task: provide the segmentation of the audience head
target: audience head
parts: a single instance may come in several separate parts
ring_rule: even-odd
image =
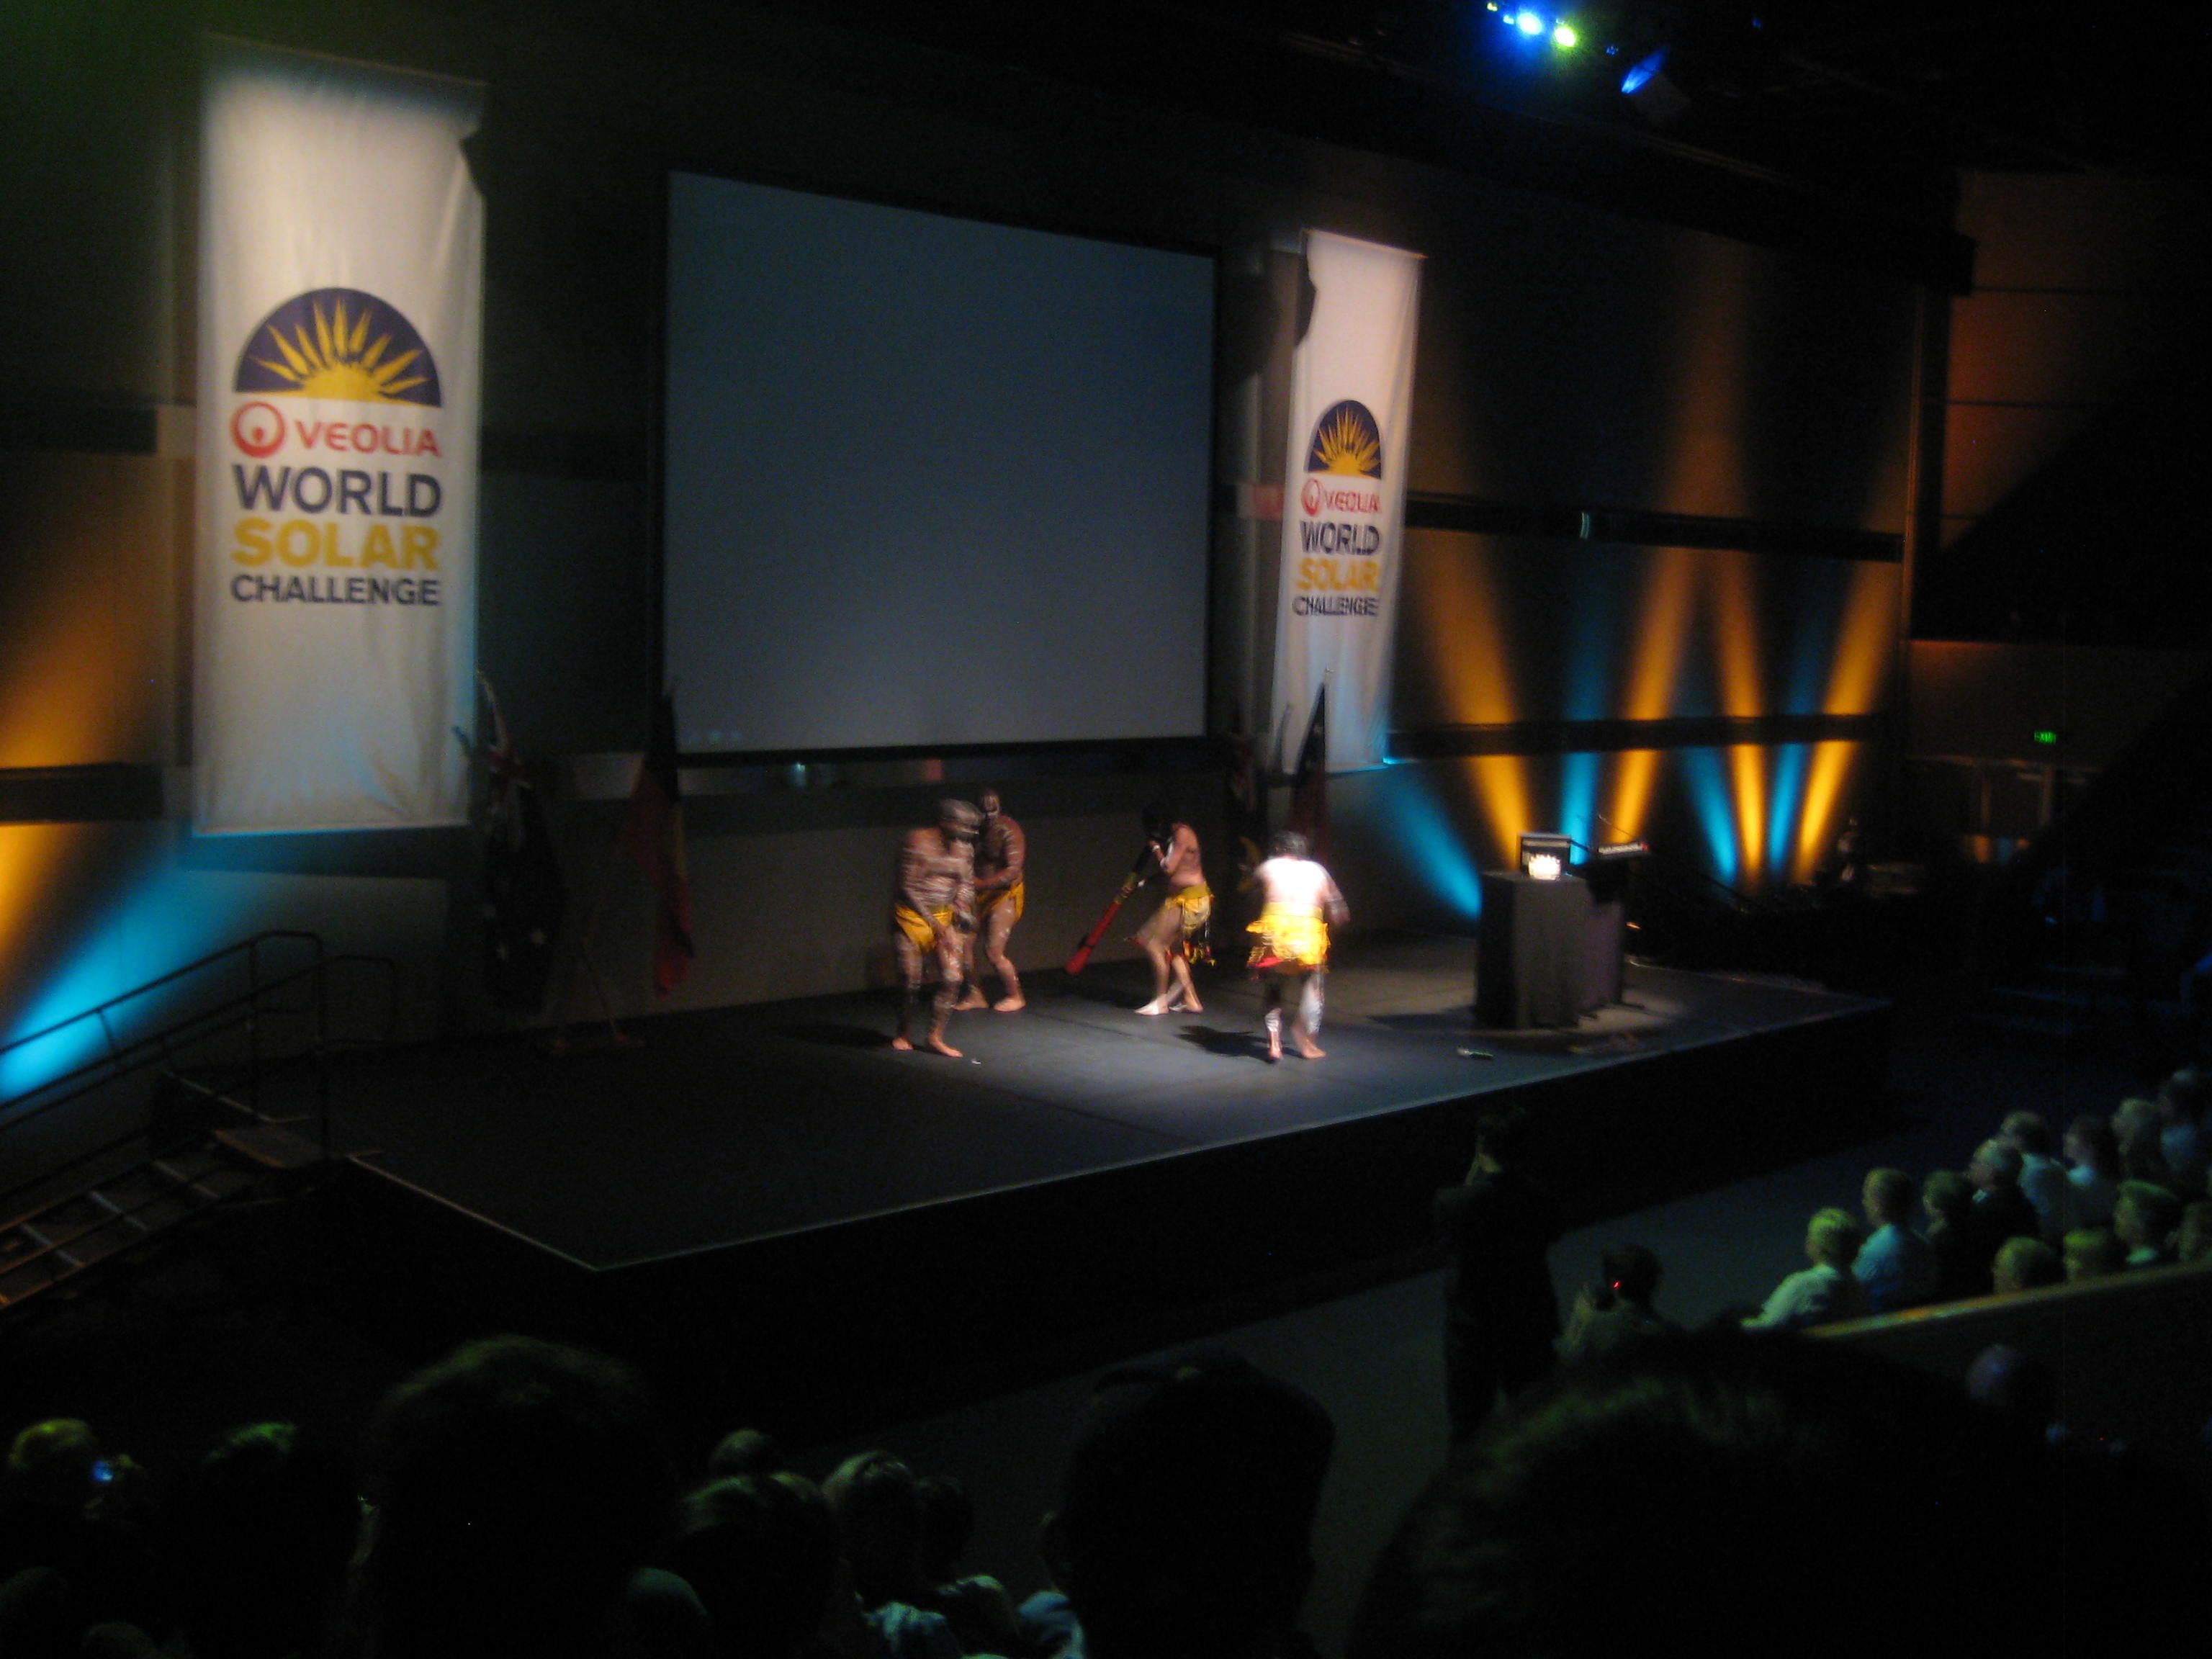
[[[916,1483],[922,1514],[922,1571],[925,1581],[933,1585],[948,1583],[957,1576],[958,1564],[973,1533],[975,1521],[975,1507],[963,1483],[950,1475],[927,1475]]]
[[[2001,1123],[1998,1138],[2008,1142],[2024,1157],[2032,1155],[2050,1158],[2055,1151],[2053,1138],[2048,1124],[2040,1114],[2027,1110],[2017,1110],[2008,1115]]]
[[[106,1460],[99,1440],[88,1423],[75,1419],[52,1419],[24,1427],[13,1440],[0,1480],[0,1499],[16,1518],[41,1516],[71,1524],[83,1518],[100,1495]]]
[[[2110,1117],[2094,1114],[2076,1115],[2067,1129],[2063,1149],[2067,1160],[2116,1181],[2120,1174],[2119,1151]]]
[[[1230,1354],[1211,1352],[1161,1366],[1113,1371],[1099,1380],[1066,1473],[1059,1510],[1047,1520],[1044,1546],[1056,1580],[1075,1605],[1092,1659],[1124,1659],[1124,1656],[1207,1656],[1212,1659],[1274,1654],[1292,1628],[1311,1575],[1310,1531],[1334,1438],[1330,1418],[1314,1400]]]
[[[2147,1139],[2154,1146],[2159,1131],[2160,1106],[2154,1099],[2133,1096],[2122,1101],[2110,1119],[2118,1147],[2123,1160]]]
[[[1638,1243],[1622,1243],[1609,1248],[1601,1255],[1601,1280],[1619,1299],[1650,1310],[1662,1277],[1661,1265],[1655,1253]]]
[[[179,1623],[199,1659],[270,1659],[319,1650],[361,1531],[362,1510],[348,1460],[289,1423],[270,1422],[243,1427],[227,1433],[175,1482],[164,1512],[167,1560],[177,1586]]]
[[[1419,1500],[1376,1565],[1352,1624],[1347,1659],[1519,1659],[1626,1651],[1680,1631],[1702,1652],[1863,1656],[1869,1644],[1864,1621],[1808,1613],[1805,1576],[1862,1589],[1914,1649],[1936,1653],[2041,1649],[2069,1611],[2122,1642],[2197,1638],[2209,1600],[2195,1559],[2205,1539],[2202,1516],[2113,1496],[2114,1471],[2061,1467],[2036,1433],[1970,1405],[1954,1387],[1827,1343],[1765,1341],[1718,1332],[1638,1345],[1603,1364],[1564,1371],[1462,1454]],[[2178,1604],[2148,1606],[2139,1585],[2182,1577]],[[2063,1490],[2074,1516],[2063,1539],[2048,1522]]]
[[[2008,1140],[1993,1138],[1982,1143],[1977,1149],[1966,1172],[1968,1179],[1977,1189],[1988,1194],[2016,1188],[2023,1163],[2019,1150]]]
[[[365,1611],[381,1658],[594,1652],[617,1614],[623,1586],[670,1517],[670,1475],[640,1378],[617,1360],[519,1335],[474,1341],[402,1383],[384,1400],[371,1429],[368,1462],[371,1498],[380,1505],[364,1572]]]
[[[2062,1243],[2066,1282],[2075,1284],[2118,1273],[2124,1267],[2127,1249],[2109,1228],[2074,1229],[2064,1235]]]
[[[2179,1262],[2191,1263],[2212,1258],[2212,1200],[2198,1200],[2186,1205],[2182,1212],[2179,1227],[2176,1253]]]
[[[1509,1103],[1485,1109],[1477,1119],[1476,1142],[1478,1153],[1508,1167],[1520,1164],[1526,1158],[1534,1121],[1529,1113],[1520,1106]]]
[[[2181,1220],[2181,1202],[2166,1188],[2145,1181],[2126,1181],[2120,1184],[2113,1216],[2113,1231],[2131,1253],[2146,1249],[2167,1250]]]
[[[840,1540],[863,1604],[872,1608],[892,1601],[909,1601],[925,1587],[921,1574],[922,1507],[916,1476],[909,1466],[887,1451],[869,1449],[846,1459],[826,1480],[822,1488],[837,1520]]]
[[[1270,856],[1291,860],[1306,860],[1311,858],[1311,844],[1304,834],[1295,830],[1285,830],[1275,833],[1270,839]]]
[[[663,1563],[692,1586],[710,1616],[716,1650],[730,1659],[793,1659],[821,1628],[838,1574],[839,1547],[836,1518],[818,1487],[793,1474],[747,1474],[714,1480],[686,1498],[679,1507],[674,1540],[661,1556]]]
[[[1964,1176],[1950,1170],[1937,1170],[1928,1176],[1922,1188],[1923,1209],[1931,1224],[1954,1227],[1962,1223],[1971,1212],[1974,1188]]]
[[[781,1443],[769,1432],[755,1428],[740,1428],[724,1437],[709,1455],[706,1470],[710,1480],[720,1480],[744,1474],[766,1475],[780,1472],[786,1467],[786,1455]]]
[[[2160,1117],[2167,1123],[2197,1123],[2203,1118],[2209,1098],[2212,1100],[2212,1076],[2192,1066],[2185,1066],[2172,1073],[2160,1086],[2155,1100]]]
[[[2057,1418],[2057,1379],[2051,1366],[2008,1344],[1995,1344],[1983,1350],[1970,1365],[1964,1382],[1968,1400],[2014,1416],[2038,1431],[2045,1428]]]
[[[2039,1238],[2016,1237],[2008,1239],[1997,1250],[1992,1262],[1993,1290],[1999,1294],[2011,1294],[2063,1283],[2065,1273],[2059,1255]]]
[[[1911,1176],[1902,1170],[1879,1167],[1869,1172],[1862,1186],[1863,1209],[1870,1225],[1878,1228],[1886,1224],[1910,1227],[1918,1192]]]
[[[1805,1245],[1807,1255],[1817,1264],[1849,1271],[1864,1239],[1863,1231],[1849,1212],[1835,1207],[1826,1207],[1814,1213],[1808,1225]]]

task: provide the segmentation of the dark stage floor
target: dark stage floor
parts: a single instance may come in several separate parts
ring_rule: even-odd
[[[1829,1023],[1861,1021],[1881,1005],[1790,984],[1632,966],[1625,1001],[1566,1031],[1482,1032],[1470,1029],[1472,942],[1455,937],[1354,940],[1341,951],[1330,981],[1326,1061],[1264,1062],[1256,988],[1231,975],[1207,989],[1206,1012],[1146,1019],[1133,1013],[1150,989],[1141,963],[1101,964],[1079,980],[1038,975],[1021,1014],[963,1013],[951,1031],[963,1060],[890,1050],[888,1001],[860,994],[668,1016],[638,1024],[639,1046],[552,1055],[521,1039],[428,1047],[365,1057],[338,1080],[336,1136],[367,1168],[591,1269],[623,1267],[1463,1100]]]

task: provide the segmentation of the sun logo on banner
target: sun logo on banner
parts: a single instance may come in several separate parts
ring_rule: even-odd
[[[398,310],[369,293],[333,287],[299,295],[279,307],[252,331],[240,360],[234,386],[236,392],[434,407],[441,406],[441,392],[434,360],[416,329]]]
[[[1316,422],[1304,469],[1309,472],[1322,472],[1378,478],[1382,477],[1382,441],[1378,424],[1365,405],[1350,399],[1339,402],[1326,410]]]

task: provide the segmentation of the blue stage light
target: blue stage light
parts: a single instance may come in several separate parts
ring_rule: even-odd
[[[1535,13],[1523,10],[1518,16],[1517,26],[1523,34],[1533,37],[1543,33],[1545,27],[1544,20]]]
[[[1640,90],[1664,68],[1668,49],[1662,46],[1635,64],[1625,75],[1620,84],[1620,90],[1625,94],[1632,94]]]

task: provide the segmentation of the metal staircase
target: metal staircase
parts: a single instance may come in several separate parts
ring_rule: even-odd
[[[386,988],[382,1033],[343,1039],[349,1044],[389,1041],[396,1013],[396,966],[386,959],[330,956],[316,934],[274,929],[210,954],[54,1024],[0,1044],[0,1077],[89,1050],[91,1057],[55,1069],[0,1103],[0,1163],[9,1183],[0,1193],[0,1318],[100,1266],[131,1254],[228,1205],[274,1195],[321,1170],[330,1161],[330,1057],[337,1046],[328,1015],[333,973],[376,972]]]

